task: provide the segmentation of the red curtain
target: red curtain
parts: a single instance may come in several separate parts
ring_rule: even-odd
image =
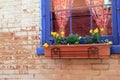
[[[70,11],[68,10],[70,5],[69,5],[69,0],[52,0],[52,10],[57,12],[54,12],[54,16],[55,16],[55,21],[54,20],[55,28],[57,29],[55,30],[56,32],[60,33],[61,31],[65,31],[65,27],[67,24],[69,19],[69,16],[71,16],[69,14]],[[64,9],[66,9],[65,11]],[[64,10],[64,11],[63,10]],[[58,12],[57,11],[58,11]]]
[[[54,18],[53,22],[54,26],[52,27],[54,27],[54,31],[58,32],[59,33],[62,31],[64,31],[68,33],[69,33],[69,28],[67,27],[69,27],[68,23],[69,25],[69,20],[70,14],[69,16],[70,12],[69,9],[70,7],[69,0],[52,0],[52,10],[54,14]],[[92,26],[95,27],[99,27],[99,28],[103,27],[105,31],[104,32],[106,33],[102,33],[106,35],[113,33],[112,32],[110,25],[111,26],[110,24],[111,16],[110,12],[112,10],[108,7],[102,6],[98,6],[100,7],[93,7],[92,10],[93,16],[93,20],[96,22],[94,23],[98,25],[96,26]],[[92,0],[92,4],[93,6],[102,5],[104,4],[104,0]],[[90,0],[84,0],[87,6],[91,5],[90,4]],[[67,9],[63,11],[62,11],[63,9]],[[109,29],[111,30],[106,30]],[[74,0],[70,0],[72,1]],[[76,5],[75,3],[74,5]],[[72,3],[73,5],[73,2]]]
[[[110,9],[109,7],[102,6],[98,6],[100,7],[96,7],[92,8],[93,17],[96,23],[99,28],[103,27],[107,27],[109,22],[111,18],[110,12],[111,14]],[[92,4],[93,6],[102,5],[104,4],[104,0],[92,0]],[[87,5],[90,5],[90,0],[85,0]]]

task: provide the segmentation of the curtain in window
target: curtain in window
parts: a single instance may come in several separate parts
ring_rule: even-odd
[[[111,19],[111,15],[110,12],[111,14],[110,6],[98,6],[99,5],[103,5],[105,1],[106,3],[106,0],[105,0],[92,0],[92,6],[97,6],[95,7],[92,8],[93,18],[94,19],[96,23],[99,28],[103,27],[104,29],[105,30],[103,35],[106,35],[107,34],[107,30],[106,32],[108,26],[109,27],[110,27],[109,23]],[[87,5],[90,5],[90,0],[85,0]],[[111,32],[110,31],[110,33],[111,33]]]
[[[69,25],[67,24],[71,24],[69,22],[70,13],[70,9],[69,11],[70,7],[70,3],[69,0],[52,0],[52,14],[53,20],[52,18],[53,22],[52,21],[53,25],[53,31],[55,31],[59,33],[59,32],[64,31],[68,33],[69,33]],[[92,0],[92,6],[97,6],[92,8],[93,18],[95,22],[93,23],[94,25],[94,23],[98,25],[96,26],[93,25],[94,29],[96,27],[102,28],[101,27],[105,28],[104,29],[104,31],[103,35],[108,35],[112,33],[110,19],[111,21],[111,11],[110,6],[99,6],[102,5],[107,2],[105,1],[107,0]],[[90,0],[84,0],[87,6],[91,5],[90,4]],[[75,1],[74,0],[70,0],[72,1],[72,5],[73,5],[77,6],[77,4],[73,2]],[[81,0],[82,2],[84,1],[82,0]],[[79,7],[80,7],[82,6],[78,6]],[[108,30],[109,29],[111,30]]]
[[[52,6],[54,21],[53,19],[54,22],[53,23],[54,27],[53,25],[54,28],[52,28],[56,30],[53,30],[59,33],[62,31],[65,31],[65,27],[68,23],[69,17],[70,16],[69,13],[71,11],[68,10],[70,6],[69,4],[69,0],[52,0]]]

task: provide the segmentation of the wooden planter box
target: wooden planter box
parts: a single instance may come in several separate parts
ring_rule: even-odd
[[[48,47],[46,47],[44,48],[45,52],[45,57],[48,58],[109,58],[110,56],[110,44],[81,44],[79,45],[51,45]]]

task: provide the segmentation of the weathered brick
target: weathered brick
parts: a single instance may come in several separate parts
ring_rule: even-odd
[[[92,64],[92,65],[91,69],[96,70],[108,70],[110,66],[108,63],[103,63],[105,64]]]
[[[78,60],[80,59],[74,59],[76,60],[71,60],[71,63],[74,64],[84,64],[82,65],[86,64],[99,63],[103,62],[102,61],[101,59],[82,59]]]
[[[0,0],[0,80],[120,80],[120,55],[118,54],[112,54],[110,59],[46,59],[44,55],[39,55],[41,56],[36,55],[36,48],[39,46],[41,38],[41,25],[42,21],[40,21],[41,19],[41,10],[40,1],[42,0]]]
[[[0,37],[13,37],[14,35],[14,33],[12,32],[0,32]]]
[[[71,69],[69,73],[76,75],[74,74],[79,75],[85,75],[88,76],[86,75],[93,76],[99,76],[101,74],[99,70],[73,70]]]
[[[114,65],[119,63],[119,59],[102,59],[102,63],[105,63],[114,64]]]
[[[71,65],[71,68],[69,69],[72,69],[75,70],[73,69],[78,70],[91,70],[91,65],[90,64],[86,64],[84,65]],[[67,66],[68,66],[68,65],[67,64]]]
[[[99,76],[93,77],[93,80],[120,80],[120,76],[108,76],[104,75],[106,76]]]

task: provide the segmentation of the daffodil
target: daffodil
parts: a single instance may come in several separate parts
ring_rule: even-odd
[[[89,32],[92,33],[93,31],[91,28]]]
[[[97,27],[94,31],[94,33],[98,33],[99,31]]]
[[[61,37],[64,37],[65,32],[63,30],[61,33]]]
[[[54,35],[57,37],[59,37],[59,34]]]
[[[100,31],[103,32],[104,30],[104,28],[100,28]]]
[[[46,43],[42,46],[46,47],[50,46]]]
[[[62,30],[61,35],[64,35],[66,33],[63,31]]]
[[[57,33],[55,32],[51,32],[51,34],[54,38],[55,37]]]

